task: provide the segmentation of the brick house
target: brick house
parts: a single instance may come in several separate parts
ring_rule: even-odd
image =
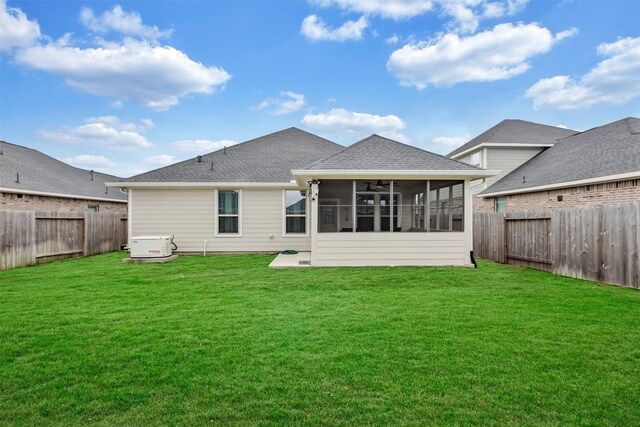
[[[120,179],[114,176],[77,168],[60,161],[33,149],[0,141],[0,210],[24,210],[78,212],[89,211],[109,212],[123,214],[127,214],[127,195],[119,190],[106,187],[105,182]]]
[[[632,202],[640,202],[640,119],[630,117],[560,139],[555,145],[541,152],[480,193],[474,200],[474,211],[494,212],[545,211],[580,206],[591,206]]]

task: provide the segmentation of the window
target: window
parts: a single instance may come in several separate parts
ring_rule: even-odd
[[[471,163],[474,167],[475,166],[481,167],[481,153],[479,152],[477,152],[472,155]]]
[[[89,204],[87,210],[90,212],[98,212],[99,208],[98,205],[93,205]]]
[[[301,234],[306,235],[306,214],[307,204],[306,191],[302,190],[284,190],[285,208],[285,234]]]
[[[218,196],[217,200],[218,204],[218,234],[223,234],[240,235],[240,202],[239,191],[233,190],[218,190]]]
[[[495,200],[495,212],[500,213],[505,213],[506,209],[506,197],[504,196],[500,196],[502,197],[497,197]]]

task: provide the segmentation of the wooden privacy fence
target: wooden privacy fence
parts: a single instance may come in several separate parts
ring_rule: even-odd
[[[125,216],[115,214],[97,213],[14,211],[0,211],[0,270],[4,270],[31,265],[44,263],[72,257],[78,257],[117,251],[127,242],[127,220]]]
[[[640,288],[640,203],[566,209],[544,213],[526,212],[502,214],[496,213],[474,213],[474,252],[477,257],[548,271],[561,275],[636,288]]]

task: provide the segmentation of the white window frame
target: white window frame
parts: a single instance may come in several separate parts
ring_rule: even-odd
[[[214,235],[215,237],[228,238],[235,238],[242,237],[242,222],[243,194],[242,189],[222,189],[220,190],[216,189],[214,196],[214,210],[215,214]],[[237,215],[231,215],[227,214],[219,215],[219,191],[236,191],[238,194],[238,233],[219,233],[219,217],[232,217]]]
[[[309,236],[309,230],[310,226],[309,217],[309,191],[305,189],[282,189],[282,236],[289,238],[293,237],[294,238],[299,237],[303,238]],[[300,217],[303,215],[287,215],[286,210],[286,191],[305,191],[305,233],[287,233],[286,228],[286,221],[287,217]]]

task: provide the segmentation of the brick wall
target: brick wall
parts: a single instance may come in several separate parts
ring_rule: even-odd
[[[84,212],[88,210],[89,205],[97,206],[99,212],[103,212],[123,214],[127,214],[127,204],[123,203],[103,201],[94,201],[75,199],[33,195],[10,193],[0,193],[0,210],[21,210],[44,211],[73,212]]]
[[[506,212],[535,211],[548,211],[565,208],[586,206],[593,206],[634,202],[640,201],[640,179],[629,180],[561,189],[531,193],[518,194],[506,196]],[[474,212],[494,212],[495,198],[489,198],[479,202],[478,198],[474,198]],[[558,201],[558,196],[562,196],[562,200]]]
[[[495,203],[493,198],[485,198],[474,196],[473,199],[473,213],[479,212],[487,212],[494,213],[494,203]]]

